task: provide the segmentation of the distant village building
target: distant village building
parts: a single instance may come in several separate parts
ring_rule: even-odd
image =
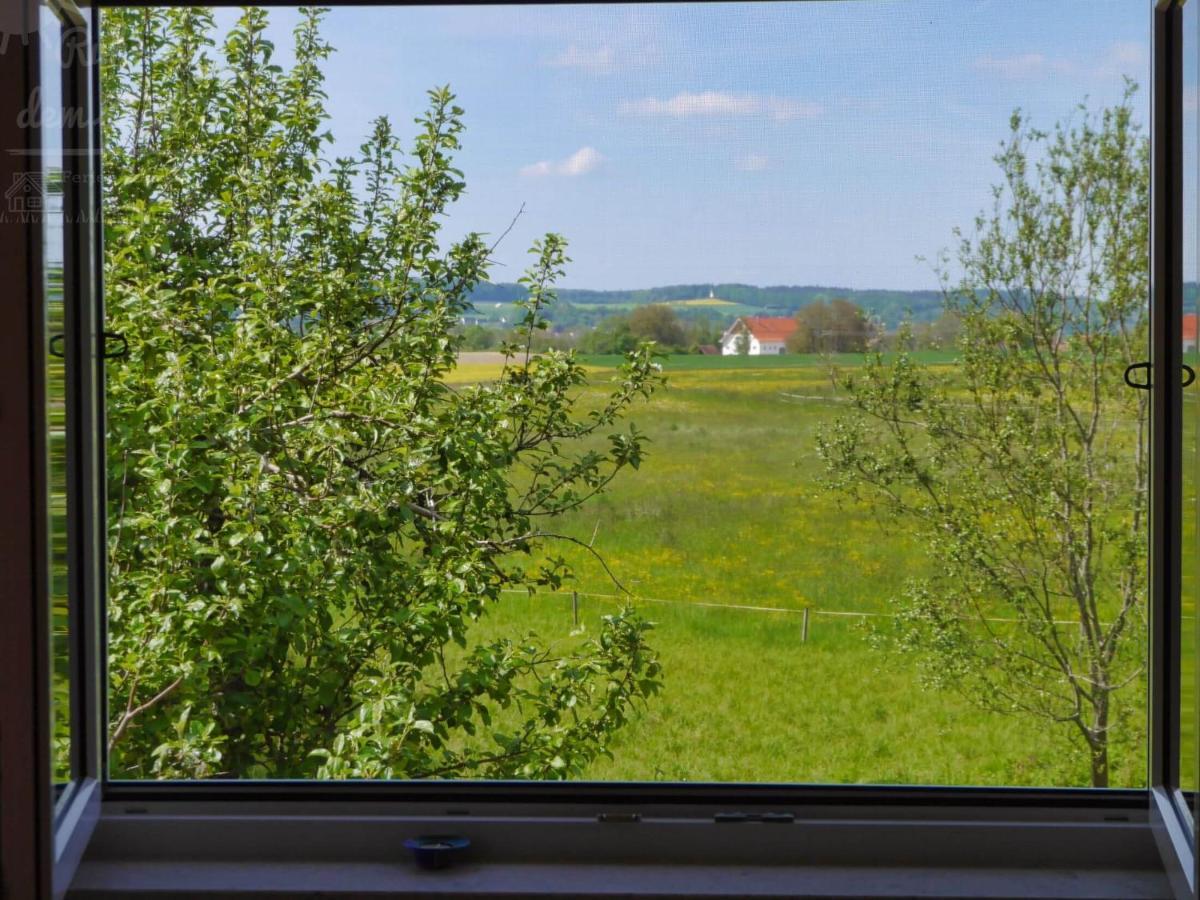
[[[1182,348],[1183,352],[1194,352],[1197,348],[1198,326],[1198,317],[1196,313],[1189,313],[1182,316]]]
[[[720,338],[721,355],[738,355],[742,350],[742,343],[746,342],[748,355],[779,355],[787,352],[786,343],[788,338],[797,328],[797,321],[791,317],[748,316],[738,318]]]

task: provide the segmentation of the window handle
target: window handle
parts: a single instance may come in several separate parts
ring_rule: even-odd
[[[1131,388],[1143,390],[1148,390],[1152,387],[1149,378],[1149,374],[1151,366],[1151,362],[1141,362],[1129,365],[1124,372],[1124,381]],[[1134,381],[1131,376],[1135,371],[1145,369],[1147,374],[1147,380],[1143,382]]]
[[[123,334],[105,331],[101,333],[102,353],[102,359],[118,359],[128,356],[129,350],[128,340]],[[59,358],[64,358],[65,336],[62,332],[50,336],[48,348],[50,355]],[[108,341],[118,342],[120,346],[113,350],[109,350]]]
[[[126,337],[120,333],[106,331],[101,333],[102,359],[119,359],[128,356],[129,352],[129,343]],[[113,350],[109,350],[109,341],[119,343],[119,347]]]
[[[1124,372],[1124,381],[1129,387],[1142,390],[1149,390],[1152,386],[1148,376],[1152,365],[1149,361],[1128,365]],[[1182,387],[1186,388],[1196,380],[1196,372],[1190,365],[1182,364],[1185,375]],[[1143,382],[1135,382],[1131,376],[1135,371],[1145,369],[1147,373],[1147,380]]]

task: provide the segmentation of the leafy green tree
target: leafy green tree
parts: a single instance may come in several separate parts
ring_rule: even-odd
[[[473,324],[461,329],[461,349],[471,351],[484,351],[497,348],[503,340],[501,334],[480,324]]]
[[[791,337],[798,352],[834,352],[834,347],[832,341],[835,335],[833,316],[830,308],[824,301],[817,301],[800,309],[796,314],[797,328]],[[798,345],[801,340],[806,341],[803,346]]]
[[[934,320],[923,322],[907,321],[905,330],[905,340],[913,349],[924,350],[947,350],[956,347],[961,337],[963,328],[961,319],[955,312],[946,310]],[[885,339],[889,347],[894,349],[902,334],[899,329],[887,335]]]
[[[872,327],[866,315],[860,307],[845,298],[834,298],[828,302],[816,301],[801,308],[796,314],[797,328],[789,337],[787,347],[790,352],[801,353],[823,352],[828,353],[863,352],[874,335]]]
[[[557,535],[543,524],[585,502],[643,457],[641,436],[615,427],[632,403],[651,394],[660,376],[647,348],[632,353],[599,408],[575,407],[586,374],[569,354],[530,352],[567,260],[563,238],[550,234],[534,245],[519,341],[506,343],[504,372],[492,383],[450,387],[460,341],[455,332],[473,289],[485,278],[490,247],[478,233],[440,250],[439,223],[465,186],[452,161],[463,132],[462,113],[448,89],[432,90],[406,161],[388,120],[379,118],[357,156],[327,162],[321,65],[332,49],[320,37],[318,12],[302,10],[290,69],[275,65],[264,10],[250,8],[215,51],[213,17],[200,9],[108,9],[103,24],[106,281],[110,327],[127,335],[133,353],[109,372],[110,764],[117,777],[565,777],[579,773],[658,684],[659,665],[645,638],[649,625],[628,610],[608,618],[595,638],[552,650],[531,636],[480,640],[476,627],[506,590],[558,585],[569,574],[560,559],[526,568]]]
[[[583,335],[578,342],[578,348],[582,353],[607,355],[626,353],[637,346],[638,341],[632,332],[628,317],[624,315],[613,315],[603,319],[592,329]]]
[[[864,352],[873,336],[873,328],[866,314],[859,306],[844,298],[834,298],[829,303],[829,313],[831,336],[830,346],[834,352]]]
[[[961,317],[952,311],[946,311],[929,325],[929,349],[941,349],[955,347],[961,335],[963,328]]]
[[[818,443],[835,488],[874,502],[927,543],[934,575],[910,584],[899,603],[898,645],[921,654],[930,683],[956,688],[991,709],[1064,725],[1082,752],[1094,787],[1110,783],[1110,749],[1124,742],[1136,772],[1143,726],[1135,693],[1144,669],[1147,530],[1147,394],[1123,386],[1123,367],[1145,355],[1148,278],[1148,144],[1132,117],[1132,85],[1122,103],[1046,133],[1030,128],[1020,113],[1013,114],[1010,135],[996,159],[1002,173],[991,211],[978,216],[972,234],[957,232],[956,279],[946,274],[950,259],[941,258],[945,309],[961,321],[961,364],[951,373],[921,365],[903,351],[892,363],[877,355],[863,371],[841,379],[854,411],[825,432]],[[1118,692],[1128,688],[1128,703],[1115,704]]]
[[[701,347],[706,345],[716,346],[719,342],[725,328],[705,313],[700,313],[694,317],[687,323],[685,340],[690,353],[699,353]]]
[[[629,316],[629,328],[635,339],[653,341],[664,349],[674,349],[684,346],[686,339],[684,327],[674,309],[664,304],[648,304],[634,309]]]
[[[796,316],[796,328],[788,337],[785,342],[786,348],[790,353],[810,353],[815,351],[817,339],[814,331],[813,314],[802,315],[803,309]],[[822,306],[818,302],[815,306]]]

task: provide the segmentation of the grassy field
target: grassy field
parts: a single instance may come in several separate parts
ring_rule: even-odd
[[[611,759],[597,761],[585,776],[599,779],[1085,786],[1087,766],[1062,726],[986,712],[956,694],[923,689],[912,657],[871,646],[870,629],[887,624],[890,601],[907,578],[923,574],[931,564],[916,540],[821,487],[822,465],[815,452],[815,431],[841,410],[822,357],[678,357],[665,360],[670,386],[632,417],[651,440],[649,458],[638,472],[626,472],[611,491],[556,526],[594,544],[637,598],[635,605],[658,625],[652,639],[664,662],[664,690],[619,737]],[[569,595],[511,596],[482,626],[488,635],[532,630],[551,640],[575,641]],[[553,548],[577,564],[582,625],[594,634],[601,614],[618,609],[617,591],[598,565],[565,546]],[[1145,776],[1141,734],[1114,735],[1113,785],[1141,785]],[[612,358],[591,358],[597,385],[611,376]],[[804,607],[812,608],[808,642],[800,640]],[[468,381],[489,376],[486,364],[459,374]],[[1134,686],[1123,697],[1140,710],[1145,703]],[[927,362],[949,363],[951,354],[930,354]],[[861,358],[840,357],[838,365],[861,364]]]
[[[731,301],[713,297],[706,298],[697,298],[666,301],[665,305],[684,308],[712,308],[731,307],[741,305]]]

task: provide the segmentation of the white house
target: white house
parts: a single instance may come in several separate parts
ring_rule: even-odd
[[[743,340],[748,344],[747,351],[749,355],[774,355],[786,353],[786,340],[797,328],[796,319],[789,317],[748,316],[738,318],[720,338],[721,355],[737,355],[741,352]]]

